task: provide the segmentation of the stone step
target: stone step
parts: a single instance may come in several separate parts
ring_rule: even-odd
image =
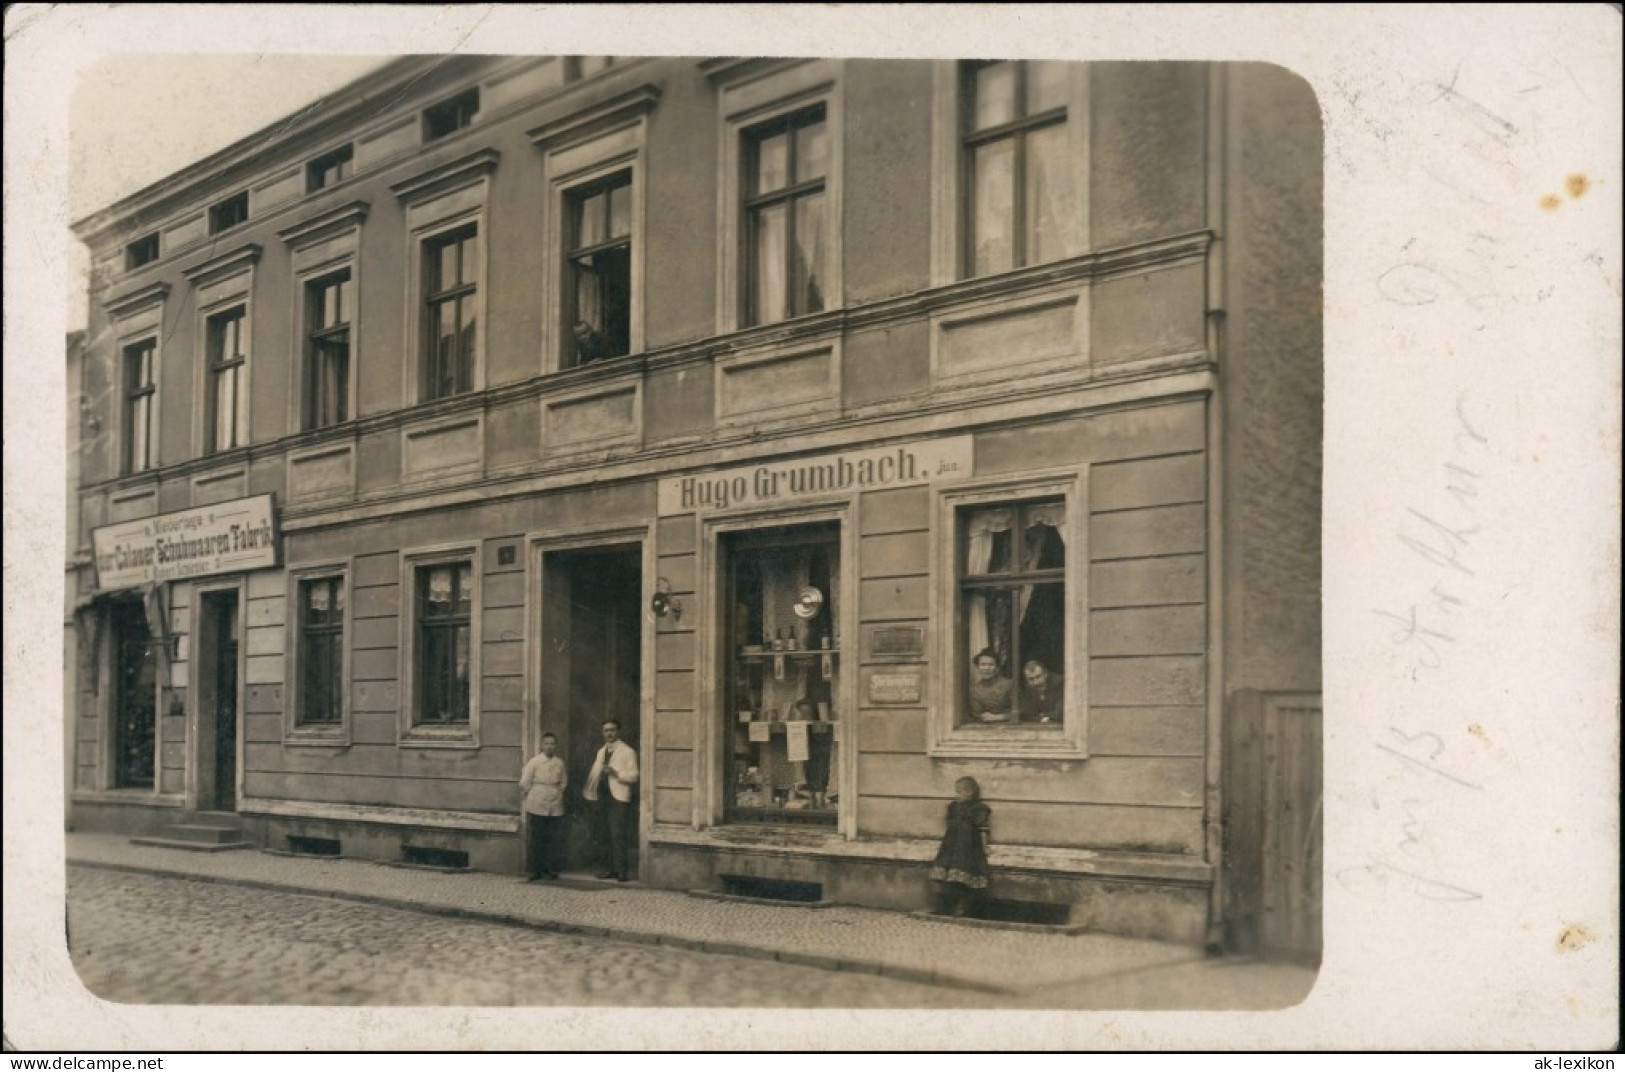
[[[170,825],[165,828],[163,836],[173,840],[207,843],[225,843],[243,841],[241,826],[234,823],[190,822]]]
[[[254,843],[246,841],[227,841],[223,842],[188,840],[159,837],[137,837],[130,839],[131,843],[137,845],[170,848],[194,852],[212,853],[257,848]]]

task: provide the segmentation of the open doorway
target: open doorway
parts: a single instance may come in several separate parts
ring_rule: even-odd
[[[197,649],[197,689],[199,713],[198,809],[208,811],[232,812],[236,810],[240,621],[238,594],[236,589],[203,593]]]
[[[540,671],[541,723],[536,732],[556,734],[569,779],[566,803],[564,866],[571,871],[597,871],[599,847],[592,806],[580,795],[602,740],[601,726],[609,718],[621,723],[620,739],[637,748],[640,744],[642,557],[639,545],[549,552],[544,556]],[[636,874],[636,805],[627,839],[632,848],[632,873]]]

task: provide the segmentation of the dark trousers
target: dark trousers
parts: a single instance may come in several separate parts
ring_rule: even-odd
[[[533,878],[546,874],[555,874],[559,872],[559,859],[564,820],[562,816],[542,816],[528,813],[528,833],[527,874]]]
[[[632,806],[630,802],[622,802],[615,800],[606,787],[600,794],[597,806],[600,823],[600,844],[605,850],[604,870],[622,878],[629,877],[628,860],[628,832]]]

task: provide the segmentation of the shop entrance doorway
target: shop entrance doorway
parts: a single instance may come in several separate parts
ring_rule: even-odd
[[[236,811],[238,708],[239,616],[237,591],[203,593],[198,656],[199,681],[198,686],[199,718],[198,806],[201,810]]]
[[[582,798],[582,790],[602,741],[602,722],[613,718],[621,724],[620,740],[641,748],[639,717],[641,689],[642,576],[641,547],[629,545],[553,552],[544,554],[540,672],[541,720],[536,735],[555,733],[567,772],[564,866],[571,871],[599,871],[600,836],[594,806]],[[632,853],[630,871],[637,874],[637,798],[635,794],[626,837]]]

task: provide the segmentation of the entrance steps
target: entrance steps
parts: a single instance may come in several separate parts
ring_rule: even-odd
[[[196,812],[189,814],[185,821],[167,826],[161,835],[131,838],[133,844],[179,849],[198,852],[219,852],[256,847],[254,843],[245,838],[238,818],[234,813],[220,812]]]

